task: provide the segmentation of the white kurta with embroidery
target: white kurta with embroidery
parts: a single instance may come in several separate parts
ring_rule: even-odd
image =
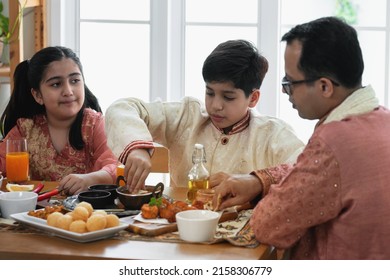
[[[192,165],[192,152],[195,143],[200,143],[204,145],[206,153],[206,166],[211,175],[220,171],[229,173],[240,174],[249,173],[254,170],[273,166],[283,163],[293,163],[303,149],[303,142],[299,140],[290,126],[283,121],[275,118],[261,115],[254,110],[250,110],[250,124],[244,131],[229,135],[225,135],[213,125],[202,102],[189,96],[178,102],[164,102],[158,101],[150,103],[146,103],[134,98],[121,99],[113,103],[108,109],[105,115],[109,147],[113,150],[114,154],[118,156],[129,143],[136,140],[153,141],[161,144],[168,148],[170,153],[170,186],[187,187],[187,175]]]

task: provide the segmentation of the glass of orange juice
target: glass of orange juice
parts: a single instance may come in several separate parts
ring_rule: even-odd
[[[17,139],[7,139],[6,144],[6,168],[7,178],[8,182],[13,183],[19,183],[27,181],[29,178],[29,155],[27,147],[27,140],[24,138]]]
[[[116,171],[116,175],[117,177],[122,176],[124,176],[124,173],[125,165],[119,162],[118,162]],[[125,184],[125,182],[124,181],[120,181],[119,185],[122,186],[126,185]]]

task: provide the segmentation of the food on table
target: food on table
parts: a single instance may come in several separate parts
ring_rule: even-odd
[[[44,188],[44,184],[43,183],[39,183],[36,187],[37,188],[33,189],[33,192],[37,193],[38,195],[43,188]]]
[[[144,204],[141,208],[141,214],[143,218],[148,219],[153,219],[157,218],[159,213],[159,209],[156,205]]]
[[[83,201],[79,203],[78,202],[77,206],[80,207],[78,206],[86,208],[89,214],[89,216],[91,216],[93,212],[94,209],[93,208],[91,204],[87,202]]]
[[[106,228],[109,228],[119,226],[120,222],[118,216],[117,216],[113,214],[109,214],[107,215],[106,216],[106,222],[107,220]]]
[[[62,205],[60,206],[55,205],[51,206],[46,206],[45,208],[37,210],[34,211],[34,210],[28,212],[28,215],[31,216],[44,219],[47,219],[48,215],[55,212],[62,212],[64,211],[64,207]]]
[[[217,198],[217,204],[214,210],[218,210],[222,202],[222,197],[220,193]]]
[[[63,215],[59,217],[58,218],[56,222],[56,227],[66,230],[69,230],[70,226],[70,225],[73,221],[73,220],[72,216],[68,215]]]
[[[72,212],[73,212],[73,216],[72,214],[74,220],[82,220],[86,222],[90,216],[88,211],[85,207],[81,206],[76,206]]]
[[[6,189],[11,192],[22,191],[32,191],[34,187],[34,185],[32,184],[28,184],[24,185],[8,183],[6,185]]]
[[[91,214],[94,215],[98,214],[103,215],[107,215],[107,212],[103,210],[96,210]]]
[[[95,231],[100,230],[107,228],[119,226],[120,224],[119,218],[113,214],[108,214],[103,210],[98,210],[94,211],[92,205],[87,202],[81,202],[76,206],[74,210],[65,214],[62,213],[63,206],[48,206],[44,209],[38,210],[34,211],[30,211],[32,216],[39,217],[47,219],[47,225],[78,233],[83,233]],[[45,218],[42,211],[42,210],[46,213],[51,212]]]
[[[206,208],[207,207],[207,203],[206,206],[202,201],[198,200],[195,199],[192,203],[191,205],[196,208],[199,209],[205,209],[209,210],[210,209]]]
[[[183,211],[190,210],[199,209],[203,209],[203,203],[197,201],[196,205],[189,205],[183,201],[175,201],[171,203],[166,199],[162,197],[158,198],[151,198],[150,204],[144,204],[141,208],[141,214],[143,218],[148,219],[154,219],[159,217],[166,219],[171,223],[176,222],[176,213]]]
[[[64,215],[63,214],[59,212],[55,212],[51,214],[50,213],[48,217],[47,218],[47,224],[50,226],[57,227],[57,222],[60,217]]]
[[[107,221],[106,220],[106,216],[102,215],[91,215],[93,216],[89,217],[86,223],[87,230],[90,232],[104,229],[105,228],[106,228]]]
[[[54,189],[50,191],[42,194],[38,195],[38,201],[46,200],[47,199],[51,198],[51,197],[59,194],[59,190],[58,189]]]
[[[79,233],[86,233],[87,231],[86,222],[82,220],[77,220],[75,221],[74,221],[70,224],[69,231]]]

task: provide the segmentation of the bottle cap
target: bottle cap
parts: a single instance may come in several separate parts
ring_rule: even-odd
[[[198,143],[196,143],[195,146],[196,149],[203,149],[203,145]]]

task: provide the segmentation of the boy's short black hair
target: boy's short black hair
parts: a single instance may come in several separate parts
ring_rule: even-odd
[[[230,40],[218,45],[204,61],[202,72],[203,78],[206,83],[215,82],[232,82],[235,88],[242,89],[245,93],[246,97],[248,97],[254,89],[259,89],[268,70],[268,62],[266,58],[260,55],[256,47],[251,43],[245,40]]]

